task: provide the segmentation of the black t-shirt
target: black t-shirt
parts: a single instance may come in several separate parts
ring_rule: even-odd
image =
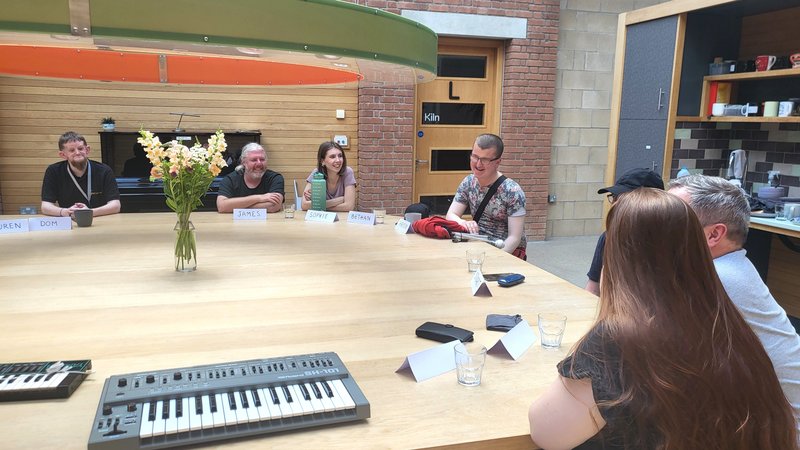
[[[62,161],[48,166],[45,173],[42,186],[41,199],[48,202],[57,203],[60,207],[68,208],[77,203],[83,203],[92,208],[103,206],[112,200],[118,200],[120,196],[115,176],[111,168],[104,164],[90,160],[92,184],[90,202],[84,197],[67,172],[69,170],[67,161]],[[82,190],[87,193],[88,170],[80,177],[74,177]]]
[[[284,180],[282,175],[268,169],[263,176],[259,185],[255,189],[250,189],[245,183],[243,173],[235,171],[224,177],[220,183],[218,194],[227,198],[244,197],[251,195],[258,195],[268,193],[278,193],[285,198],[284,187]]]
[[[621,440],[625,430],[636,425],[631,413],[623,406],[608,406],[601,403],[619,399],[622,392],[622,382],[620,350],[614,341],[603,333],[599,325],[590,331],[588,335],[574,353],[558,363],[558,372],[562,377],[574,379],[590,378],[595,402],[599,403],[598,408],[606,424],[595,436],[575,448],[580,450],[601,449],[622,449],[626,448]]]
[[[598,239],[596,247],[590,268],[587,274],[588,279],[595,282],[599,283],[600,279],[603,262],[604,247],[607,233],[603,232]]]

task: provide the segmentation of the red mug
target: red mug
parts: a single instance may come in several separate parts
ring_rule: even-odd
[[[776,61],[777,57],[773,55],[761,55],[756,57],[756,71],[766,71],[772,68]]]
[[[793,68],[800,68],[800,53],[795,53],[790,56],[790,60]]]

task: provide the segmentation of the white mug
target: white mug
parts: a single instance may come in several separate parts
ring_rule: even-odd
[[[764,104],[763,117],[774,117],[778,116],[778,110],[779,102],[775,101],[765,101]]]
[[[778,109],[778,117],[786,117],[790,116],[794,108],[794,101],[780,101]]]
[[[713,103],[712,108],[712,116],[724,116],[725,106],[727,106],[727,103]]]

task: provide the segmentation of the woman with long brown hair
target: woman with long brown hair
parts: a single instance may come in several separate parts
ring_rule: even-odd
[[[530,408],[529,417],[533,441],[543,448],[710,449],[792,449],[798,446],[794,418],[766,352],[724,291],[715,271],[700,223],[691,208],[680,199],[657,189],[643,188],[624,194],[616,201],[607,218],[607,236],[601,284],[599,316],[594,326],[577,344],[572,354],[558,364],[559,378]]]

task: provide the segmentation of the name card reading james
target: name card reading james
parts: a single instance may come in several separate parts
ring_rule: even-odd
[[[233,210],[233,219],[236,221],[240,220],[244,220],[267,221],[267,209],[237,209],[239,208]]]
[[[491,297],[492,295],[488,286],[480,270],[476,270],[471,280],[471,287],[473,296],[482,296]]]
[[[25,232],[29,232],[29,223],[28,219],[17,219],[15,220],[4,220],[0,221],[0,234],[7,234]]]
[[[29,223],[29,231],[47,231],[68,230],[72,230],[72,219],[68,217],[39,217],[37,218],[32,218],[28,219]]]
[[[413,229],[410,222],[404,219],[400,219],[395,225],[394,229],[397,234],[403,234],[414,233]]]
[[[307,210],[305,217],[305,221],[327,223],[332,223],[338,221],[338,216],[336,212],[319,211],[313,210]]]
[[[375,225],[375,214],[373,213],[362,212],[354,211],[350,211],[347,218],[348,223],[353,223],[369,225]]]

